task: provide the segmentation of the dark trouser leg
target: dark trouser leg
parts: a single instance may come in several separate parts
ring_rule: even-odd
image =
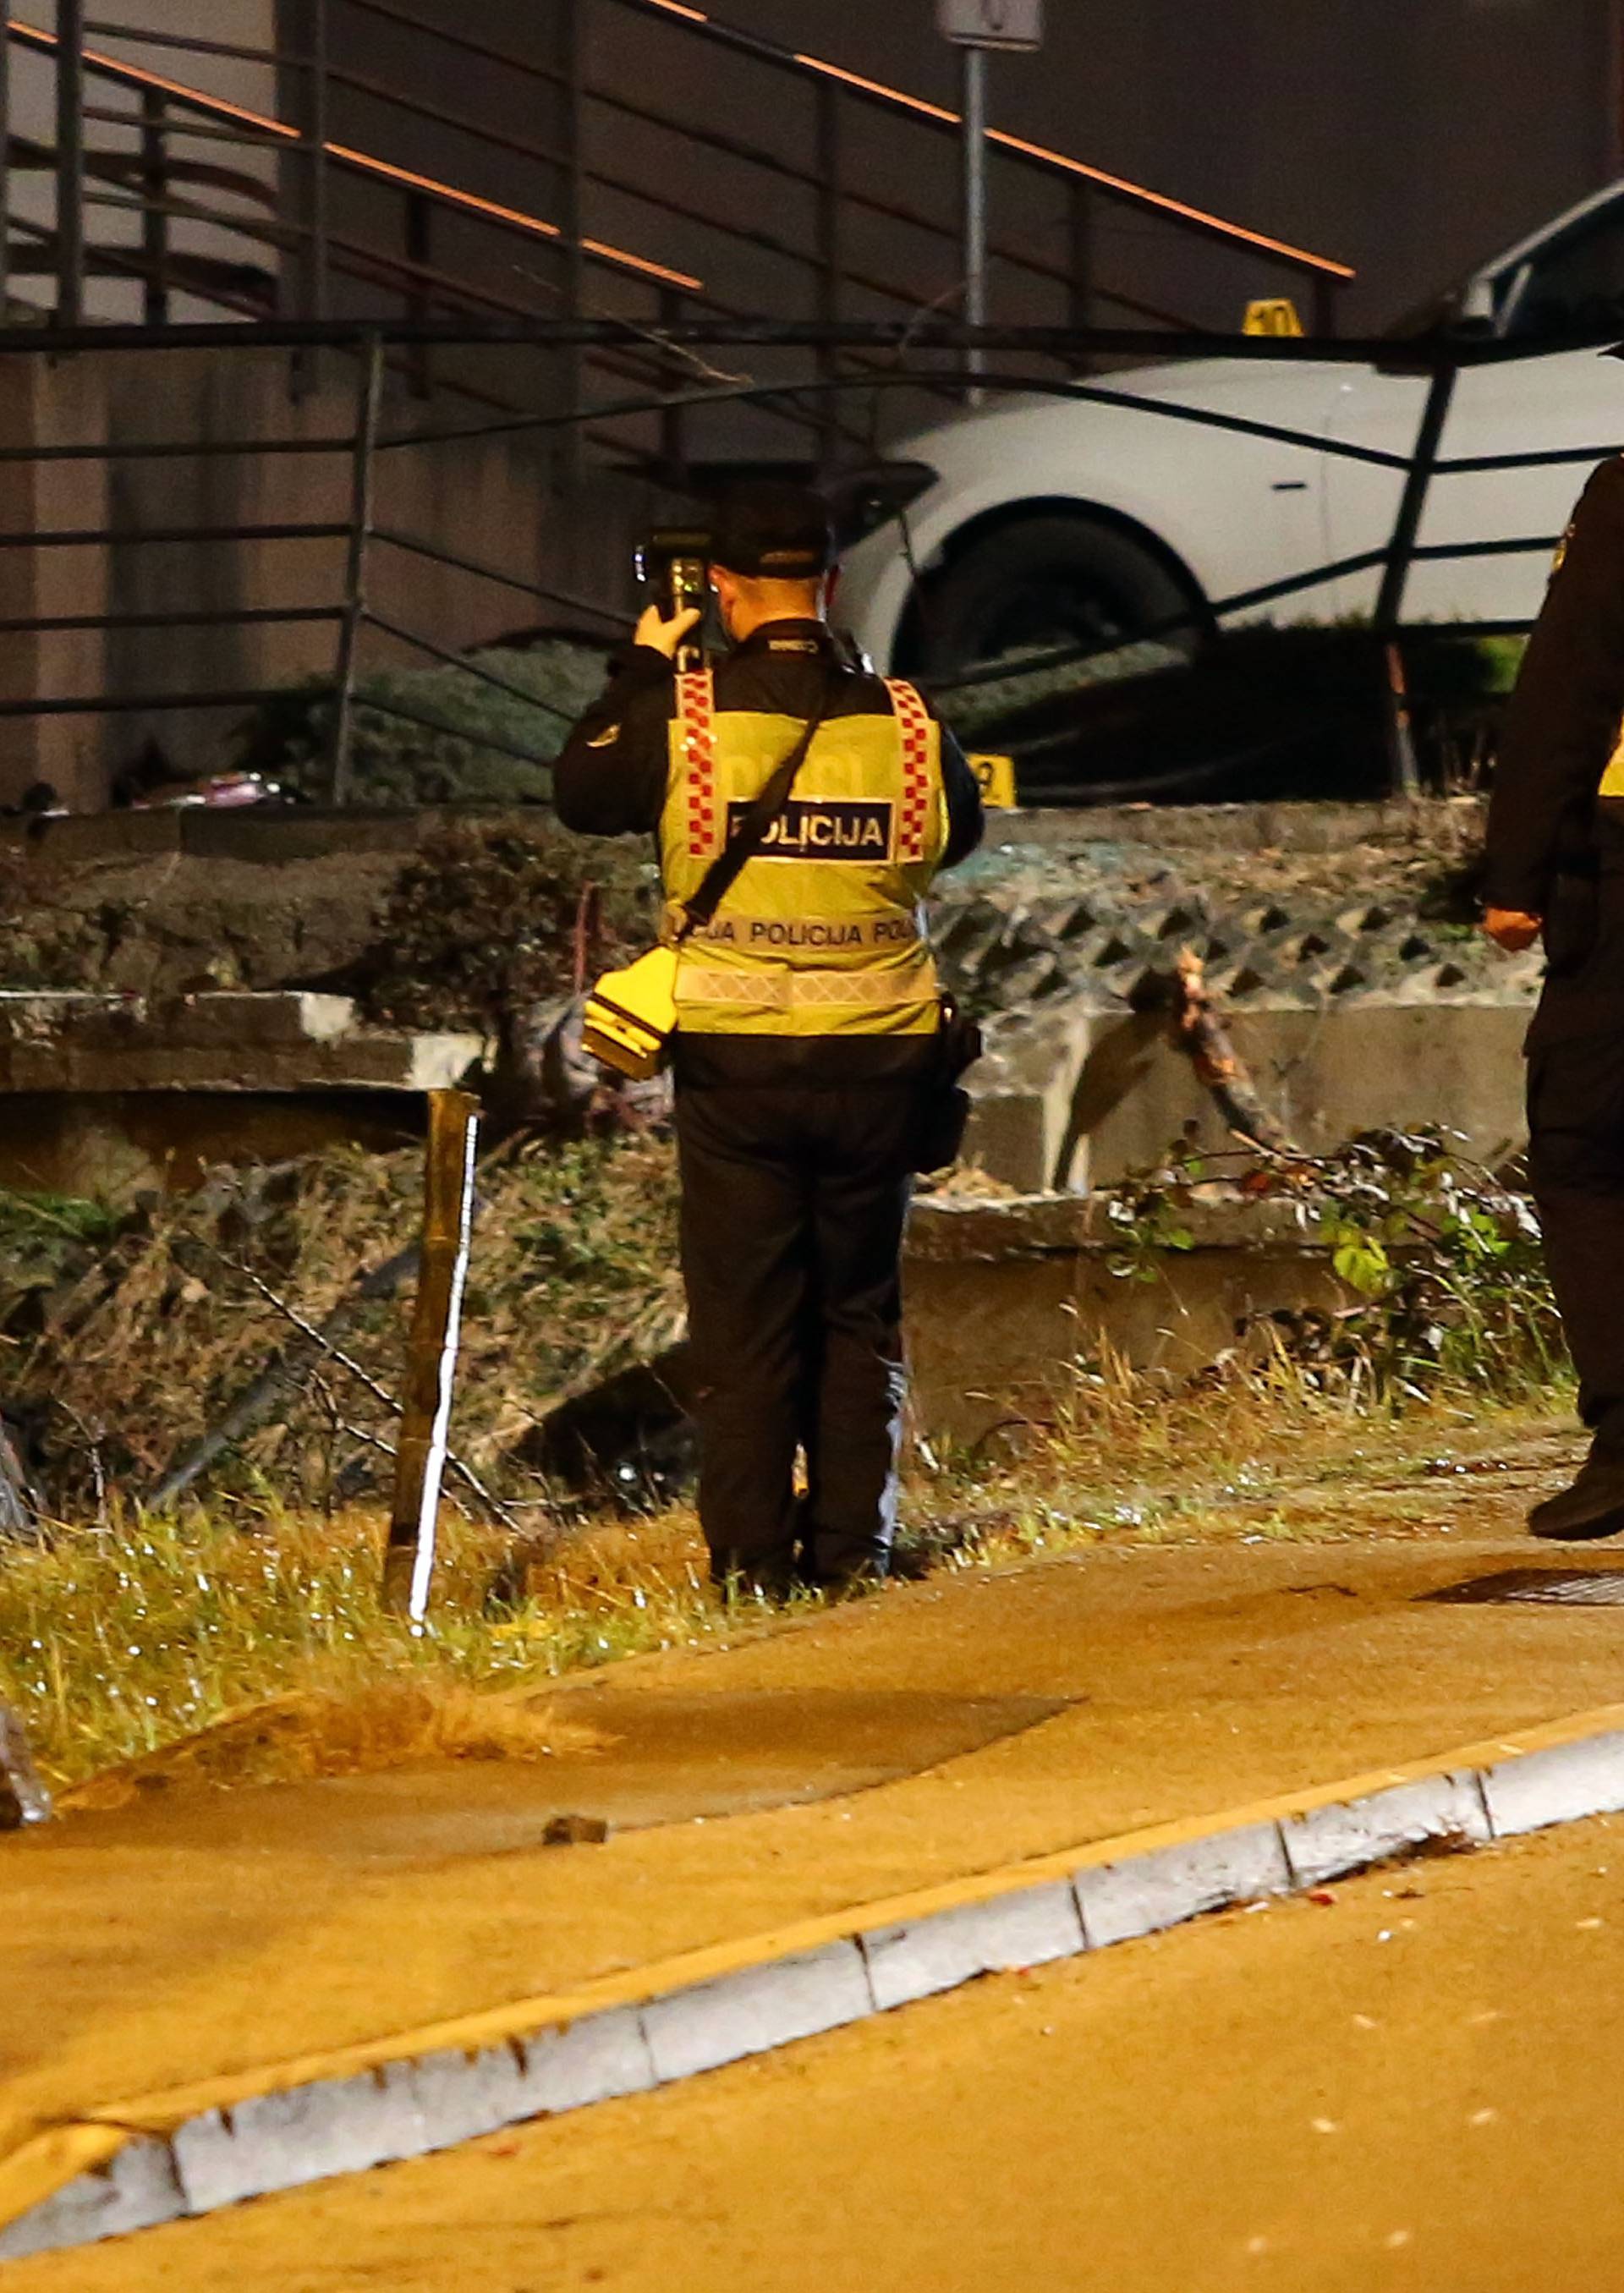
[[[770,1095],[741,1089],[678,1090],[676,1122],[682,1187],[681,1250],[690,1320],[690,1353],[701,1439],[700,1517],[719,1579],[735,1573],[777,1590],[791,1582],[799,1524],[792,1485],[794,1454],[803,1438],[803,1356],[809,1257],[810,1184],[798,1144],[773,1117]]]
[[[899,1447],[905,1384],[902,1352],[900,1258],[908,1198],[907,1149],[917,1101],[912,1087],[889,1085],[825,1094],[815,1179],[815,1296],[818,1332],[816,1425],[808,1445],[808,1555],[819,1580],[836,1582],[865,1573],[883,1574],[895,1531]]]
[[[1531,1179],[1542,1225],[1547,1268],[1580,1385],[1579,1406],[1583,1422],[1597,1433],[1599,1447],[1624,1452],[1624,1032],[1541,1045],[1531,1057],[1529,1092]]]

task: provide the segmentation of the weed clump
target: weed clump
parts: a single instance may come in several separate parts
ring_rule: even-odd
[[[653,877],[638,857],[621,847],[587,847],[581,839],[526,824],[451,821],[428,833],[388,893],[369,949],[353,965],[322,983],[355,995],[368,1018],[403,1026],[475,1025],[494,1029],[524,1008],[572,993],[581,975],[613,961],[621,950],[653,937]]]
[[[272,1363],[284,1373],[268,1413],[215,1466],[208,1487],[226,1503],[260,1510],[268,1500],[329,1515],[388,1487],[394,1421],[386,1399],[397,1390],[412,1289],[409,1279],[390,1298],[353,1298],[357,1272],[383,1265],[415,1240],[421,1215],[422,1155],[413,1149],[378,1157],[340,1149],[251,1172],[220,1174],[192,1196],[148,1200],[123,1211],[15,1194],[0,1200],[0,1410],[24,1436],[28,1462],[52,1517],[70,1521],[148,1499],[173,1460],[222,1417],[233,1398]],[[664,1140],[625,1138],[547,1143],[516,1150],[482,1177],[453,1438],[457,1450],[512,1508],[545,1507],[546,1490],[514,1456],[524,1435],[566,1395],[636,1356],[651,1325],[677,1315],[674,1156]],[[320,1325],[343,1305],[342,1361],[310,1343],[291,1317]]]

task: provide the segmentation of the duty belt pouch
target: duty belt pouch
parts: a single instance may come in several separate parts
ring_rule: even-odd
[[[946,1169],[957,1162],[962,1150],[971,1106],[970,1095],[961,1086],[960,1078],[983,1053],[981,1028],[960,1010],[952,996],[941,998],[935,1069],[921,1107],[911,1167],[920,1174]]]
[[[605,1065],[634,1080],[646,1080],[666,1065],[678,1028],[677,983],[681,945],[695,930],[706,928],[748,861],[760,850],[771,829],[785,810],[797,776],[826,713],[830,688],[826,682],[815,712],[759,795],[754,799],[708,871],[669,940],[630,964],[604,974],[586,1001],[582,1027],[582,1047]]]

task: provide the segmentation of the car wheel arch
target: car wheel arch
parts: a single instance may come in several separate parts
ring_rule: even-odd
[[[916,662],[921,649],[920,605],[922,596],[980,544],[1001,533],[1048,519],[1091,521],[1145,553],[1204,616],[1211,605],[1205,586],[1184,557],[1151,527],[1122,510],[1084,496],[1060,493],[1026,496],[996,503],[957,525],[934,543],[918,584],[911,584],[891,641],[894,659]]]
[[[1135,542],[1157,558],[1166,571],[1187,588],[1193,599],[1205,599],[1204,587],[1186,559],[1148,523],[1110,505],[1082,495],[1046,494],[1022,497],[993,505],[955,527],[937,544],[923,575],[926,579],[990,535],[1024,523],[1049,517],[1087,517]]]

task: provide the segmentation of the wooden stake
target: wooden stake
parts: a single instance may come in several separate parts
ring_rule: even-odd
[[[451,1090],[430,1092],[423,1248],[403,1396],[393,1510],[384,1568],[383,1603],[420,1625],[426,1615],[434,1560],[438,1508],[448,1443],[462,1297],[470,1250],[475,1163],[478,1129],[478,1102],[468,1093]]]

